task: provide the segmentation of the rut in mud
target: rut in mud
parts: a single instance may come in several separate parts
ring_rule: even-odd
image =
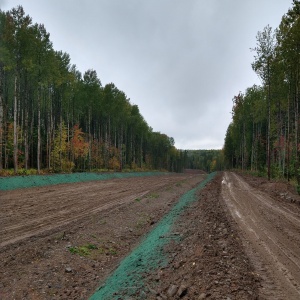
[[[241,177],[233,173],[225,172],[222,184],[222,195],[232,215],[239,227],[243,238],[245,248],[262,279],[262,286],[259,293],[266,299],[300,299],[300,211],[299,206],[292,203],[288,203],[279,198],[274,198],[268,193],[264,192],[252,187]]]

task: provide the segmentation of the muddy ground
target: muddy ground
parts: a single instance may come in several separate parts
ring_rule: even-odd
[[[244,175],[239,177],[237,174],[226,172],[223,178],[222,185],[222,196],[241,233],[243,244],[247,254],[261,278],[261,282],[260,295],[265,299],[300,299],[300,204],[300,197],[295,192],[295,188],[286,182],[274,181],[269,182],[265,179],[248,176]]]
[[[198,185],[203,179],[205,175],[195,174],[174,174],[161,176],[139,178],[119,179],[78,184],[70,184],[39,188],[33,188],[0,193],[0,299],[88,299],[116,267],[119,263],[139,242],[142,236],[151,230],[179,199],[182,194]],[[270,182],[251,177],[242,177],[229,173],[221,173],[201,191],[197,195],[197,201],[184,211],[177,221],[173,231],[180,239],[173,241],[164,249],[170,259],[166,267],[144,275],[145,283],[143,290],[138,290],[132,299],[298,299],[300,264],[298,255],[300,232],[299,228],[300,218],[298,199],[291,187],[284,183]],[[287,236],[283,243],[273,251],[274,247],[266,237],[274,233],[273,239]],[[252,210],[256,219],[254,223],[249,223],[254,217],[247,213]],[[251,209],[246,204],[250,201],[256,201]],[[277,214],[274,221],[273,205]],[[292,222],[285,221],[292,216]],[[266,219],[271,223],[261,222]],[[257,228],[252,224],[260,224]]]

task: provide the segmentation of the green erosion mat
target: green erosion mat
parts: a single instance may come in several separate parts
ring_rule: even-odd
[[[130,172],[128,173],[78,173],[64,174],[42,175],[16,176],[10,177],[0,177],[0,191],[13,190],[21,188],[38,187],[52,185],[67,183],[72,183],[92,181],[99,180],[105,180],[119,178],[142,177],[147,176],[151,176],[167,174],[163,172]]]
[[[145,274],[165,266],[168,262],[167,258],[164,254],[164,246],[172,239],[179,239],[174,234],[172,237],[171,227],[182,212],[188,205],[196,200],[196,192],[205,187],[206,184],[213,179],[216,173],[210,173],[204,181],[200,183],[197,187],[189,191],[182,196],[177,203],[171,210],[143,240],[136,249],[123,260],[114,272],[90,299],[91,300],[132,299],[132,295],[136,299],[145,299],[146,294],[143,290],[146,288],[143,282],[143,274]]]

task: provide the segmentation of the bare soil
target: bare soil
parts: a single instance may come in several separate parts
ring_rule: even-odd
[[[140,237],[152,229],[160,218],[169,211],[183,193],[197,186],[203,179],[205,175],[193,174],[171,174],[164,176],[138,177],[125,179],[117,179],[76,184],[63,184],[55,186],[0,192],[0,299],[87,299],[118,264],[121,258],[128,254],[139,241]]]
[[[259,295],[264,299],[300,299],[300,214],[299,197],[294,191],[291,185],[286,183],[273,181],[269,182],[267,180],[244,175],[243,177],[233,173],[225,172],[222,182],[222,195],[229,210],[238,227],[242,240],[244,248],[253,265],[254,265],[256,274],[261,278],[261,285],[259,289]]]
[[[206,175],[186,173],[149,177],[111,180],[0,192],[0,299],[88,299],[113,271],[121,261],[174,205],[182,194],[198,185]],[[268,182],[263,179],[226,172],[220,174],[197,195],[197,200],[179,217],[172,232],[179,239],[170,241],[165,250],[170,260],[166,267],[144,275],[145,289],[136,291],[135,299],[300,299],[299,289],[300,283],[300,213],[299,198],[287,183]]]

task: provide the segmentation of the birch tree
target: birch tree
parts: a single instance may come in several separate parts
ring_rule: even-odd
[[[268,178],[270,181],[271,153],[270,137],[271,131],[271,82],[272,62],[274,58],[275,40],[275,35],[272,29],[268,24],[261,33],[259,31],[256,37],[257,41],[257,46],[253,49],[256,51],[255,60],[252,66],[253,70],[258,74],[267,90],[267,96],[268,118],[267,143],[267,168]]]

